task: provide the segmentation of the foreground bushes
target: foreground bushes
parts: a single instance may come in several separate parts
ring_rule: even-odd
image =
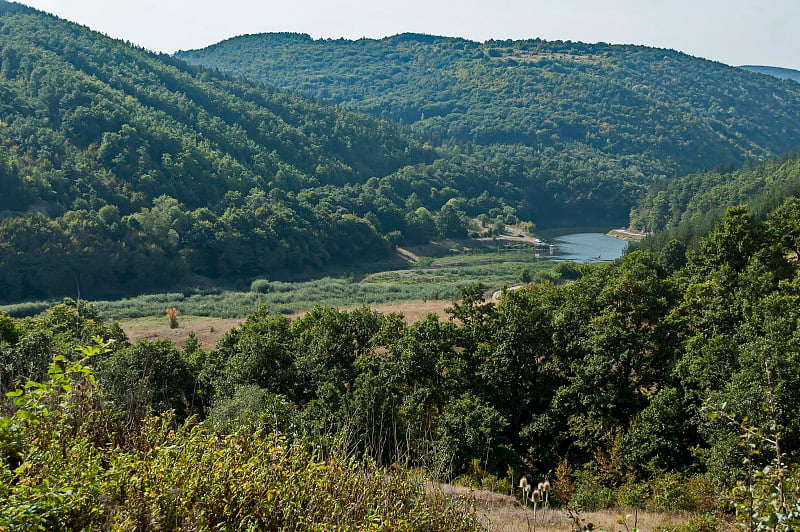
[[[24,392],[13,392],[16,412],[0,417],[0,518],[0,530],[64,530],[87,529],[120,530],[328,530],[390,529],[395,530],[477,530],[477,521],[463,502],[425,491],[423,481],[402,470],[377,468],[371,461],[326,453],[308,442],[288,442],[281,437],[265,433],[252,425],[225,434],[212,432],[191,420],[177,427],[170,415],[146,417],[134,426],[126,425],[103,405],[91,371],[81,363],[60,357],[51,365],[50,380],[42,384],[30,382]]]

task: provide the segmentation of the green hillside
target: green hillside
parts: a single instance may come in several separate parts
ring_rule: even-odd
[[[236,82],[165,56],[158,56],[75,25],[15,4],[0,1],[0,301],[61,294],[127,292],[167,285],[196,274],[213,277],[242,276],[314,268],[349,258],[385,254],[389,249],[384,233],[405,229],[405,199],[385,193],[380,207],[361,190],[369,182],[374,192],[380,184],[369,179],[383,178],[409,165],[426,165],[436,154],[400,132],[394,124],[249,83]],[[356,214],[346,202],[360,207]],[[363,218],[372,211],[372,222]]]
[[[723,164],[739,164],[752,158],[763,158],[800,148],[800,87],[669,50],[642,47],[539,40],[474,42],[463,39],[407,34],[376,40],[314,40],[303,34],[264,34],[235,37],[204,49],[177,53],[183,59],[409,124],[414,131],[427,138],[466,145],[483,160],[498,160],[512,167],[512,183],[522,183],[527,198],[548,198],[523,213],[541,225],[565,223],[570,217],[612,217],[623,221],[642,186],[661,176],[667,178]]]
[[[674,239],[692,247],[722,219],[727,209],[739,205],[747,205],[757,219],[765,219],[768,213],[787,198],[800,196],[800,153],[785,155],[763,163],[752,163],[732,171],[713,171],[691,174],[654,186],[631,213],[631,225],[643,231],[656,232],[642,245],[657,249]]]
[[[271,42],[276,77],[270,81],[341,104],[335,106],[146,51],[17,4],[0,3],[0,302],[65,295],[119,295],[211,279],[279,278],[388,254],[396,243],[423,243],[439,237],[462,237],[475,230],[469,219],[480,218],[486,228],[527,220],[543,226],[622,224],[649,186],[687,170],[735,163],[800,147],[800,93],[793,85],[660,49],[534,41],[481,43],[409,34],[379,41],[315,41],[300,35],[255,36],[223,42],[216,49],[227,49],[239,42]],[[337,66],[328,73],[316,68],[324,63]],[[314,78],[327,93],[314,90]],[[380,69],[393,64],[391,76]]]

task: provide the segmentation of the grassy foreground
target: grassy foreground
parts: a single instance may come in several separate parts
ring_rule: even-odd
[[[107,409],[90,368],[58,356],[51,366],[50,379],[11,393],[18,408],[12,413],[0,411],[0,464],[12,465],[0,469],[0,530],[332,530],[399,530],[464,531],[479,530],[480,525],[464,499],[450,497],[425,488],[424,480],[401,468],[381,468],[369,459],[349,456],[330,446],[322,446],[299,440],[290,441],[250,425],[226,432],[215,432],[190,419],[177,427],[170,415],[129,418]],[[84,348],[85,360],[100,353],[98,348]]]

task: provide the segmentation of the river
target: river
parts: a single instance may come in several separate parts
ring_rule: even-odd
[[[606,262],[621,257],[629,242],[611,237],[601,232],[578,232],[552,236],[544,241],[553,245],[552,253],[549,260],[567,260],[577,262]]]

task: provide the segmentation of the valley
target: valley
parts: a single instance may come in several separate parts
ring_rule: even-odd
[[[303,33],[263,33],[237,36],[201,49],[161,54],[17,3],[0,0],[0,530],[464,530],[642,530],[692,532],[733,529],[790,531],[800,527],[800,92],[799,84],[663,48],[531,38],[478,41],[417,33],[358,39],[313,38]]]
[[[445,309],[451,307],[459,294],[459,289],[475,284],[483,286],[485,300],[497,302],[502,286],[516,289],[526,284],[520,282],[526,277],[535,282],[563,282],[561,274],[553,267],[565,251],[570,261],[587,262],[599,260],[595,254],[599,248],[618,255],[606,255],[602,260],[611,260],[621,255],[621,245],[611,248],[585,247],[580,257],[574,255],[574,247],[564,250],[556,247],[551,251],[548,246],[532,247],[537,242],[532,238],[521,247],[517,230],[511,236],[498,237],[498,241],[517,242],[517,246],[477,240],[448,241],[397,252],[400,257],[416,261],[404,269],[380,271],[369,273],[350,272],[347,279],[327,277],[317,282],[273,283],[271,290],[279,293],[275,296],[232,291],[194,296],[161,294],[129,301],[94,301],[94,306],[105,318],[117,321],[131,340],[167,338],[182,347],[190,333],[195,335],[204,349],[211,349],[225,332],[243,323],[246,316],[264,304],[269,311],[297,318],[316,305],[334,306],[344,310],[365,306],[379,313],[399,313],[409,325],[419,321],[432,313],[443,319],[448,318]],[[175,305],[184,315],[179,319],[180,327],[170,328],[159,305]],[[318,285],[320,290],[304,296],[310,285]],[[229,317],[235,310],[240,308],[241,316]],[[203,315],[185,314],[191,312],[203,312]],[[14,312],[14,306],[5,309]],[[49,306],[56,301],[40,305]]]

